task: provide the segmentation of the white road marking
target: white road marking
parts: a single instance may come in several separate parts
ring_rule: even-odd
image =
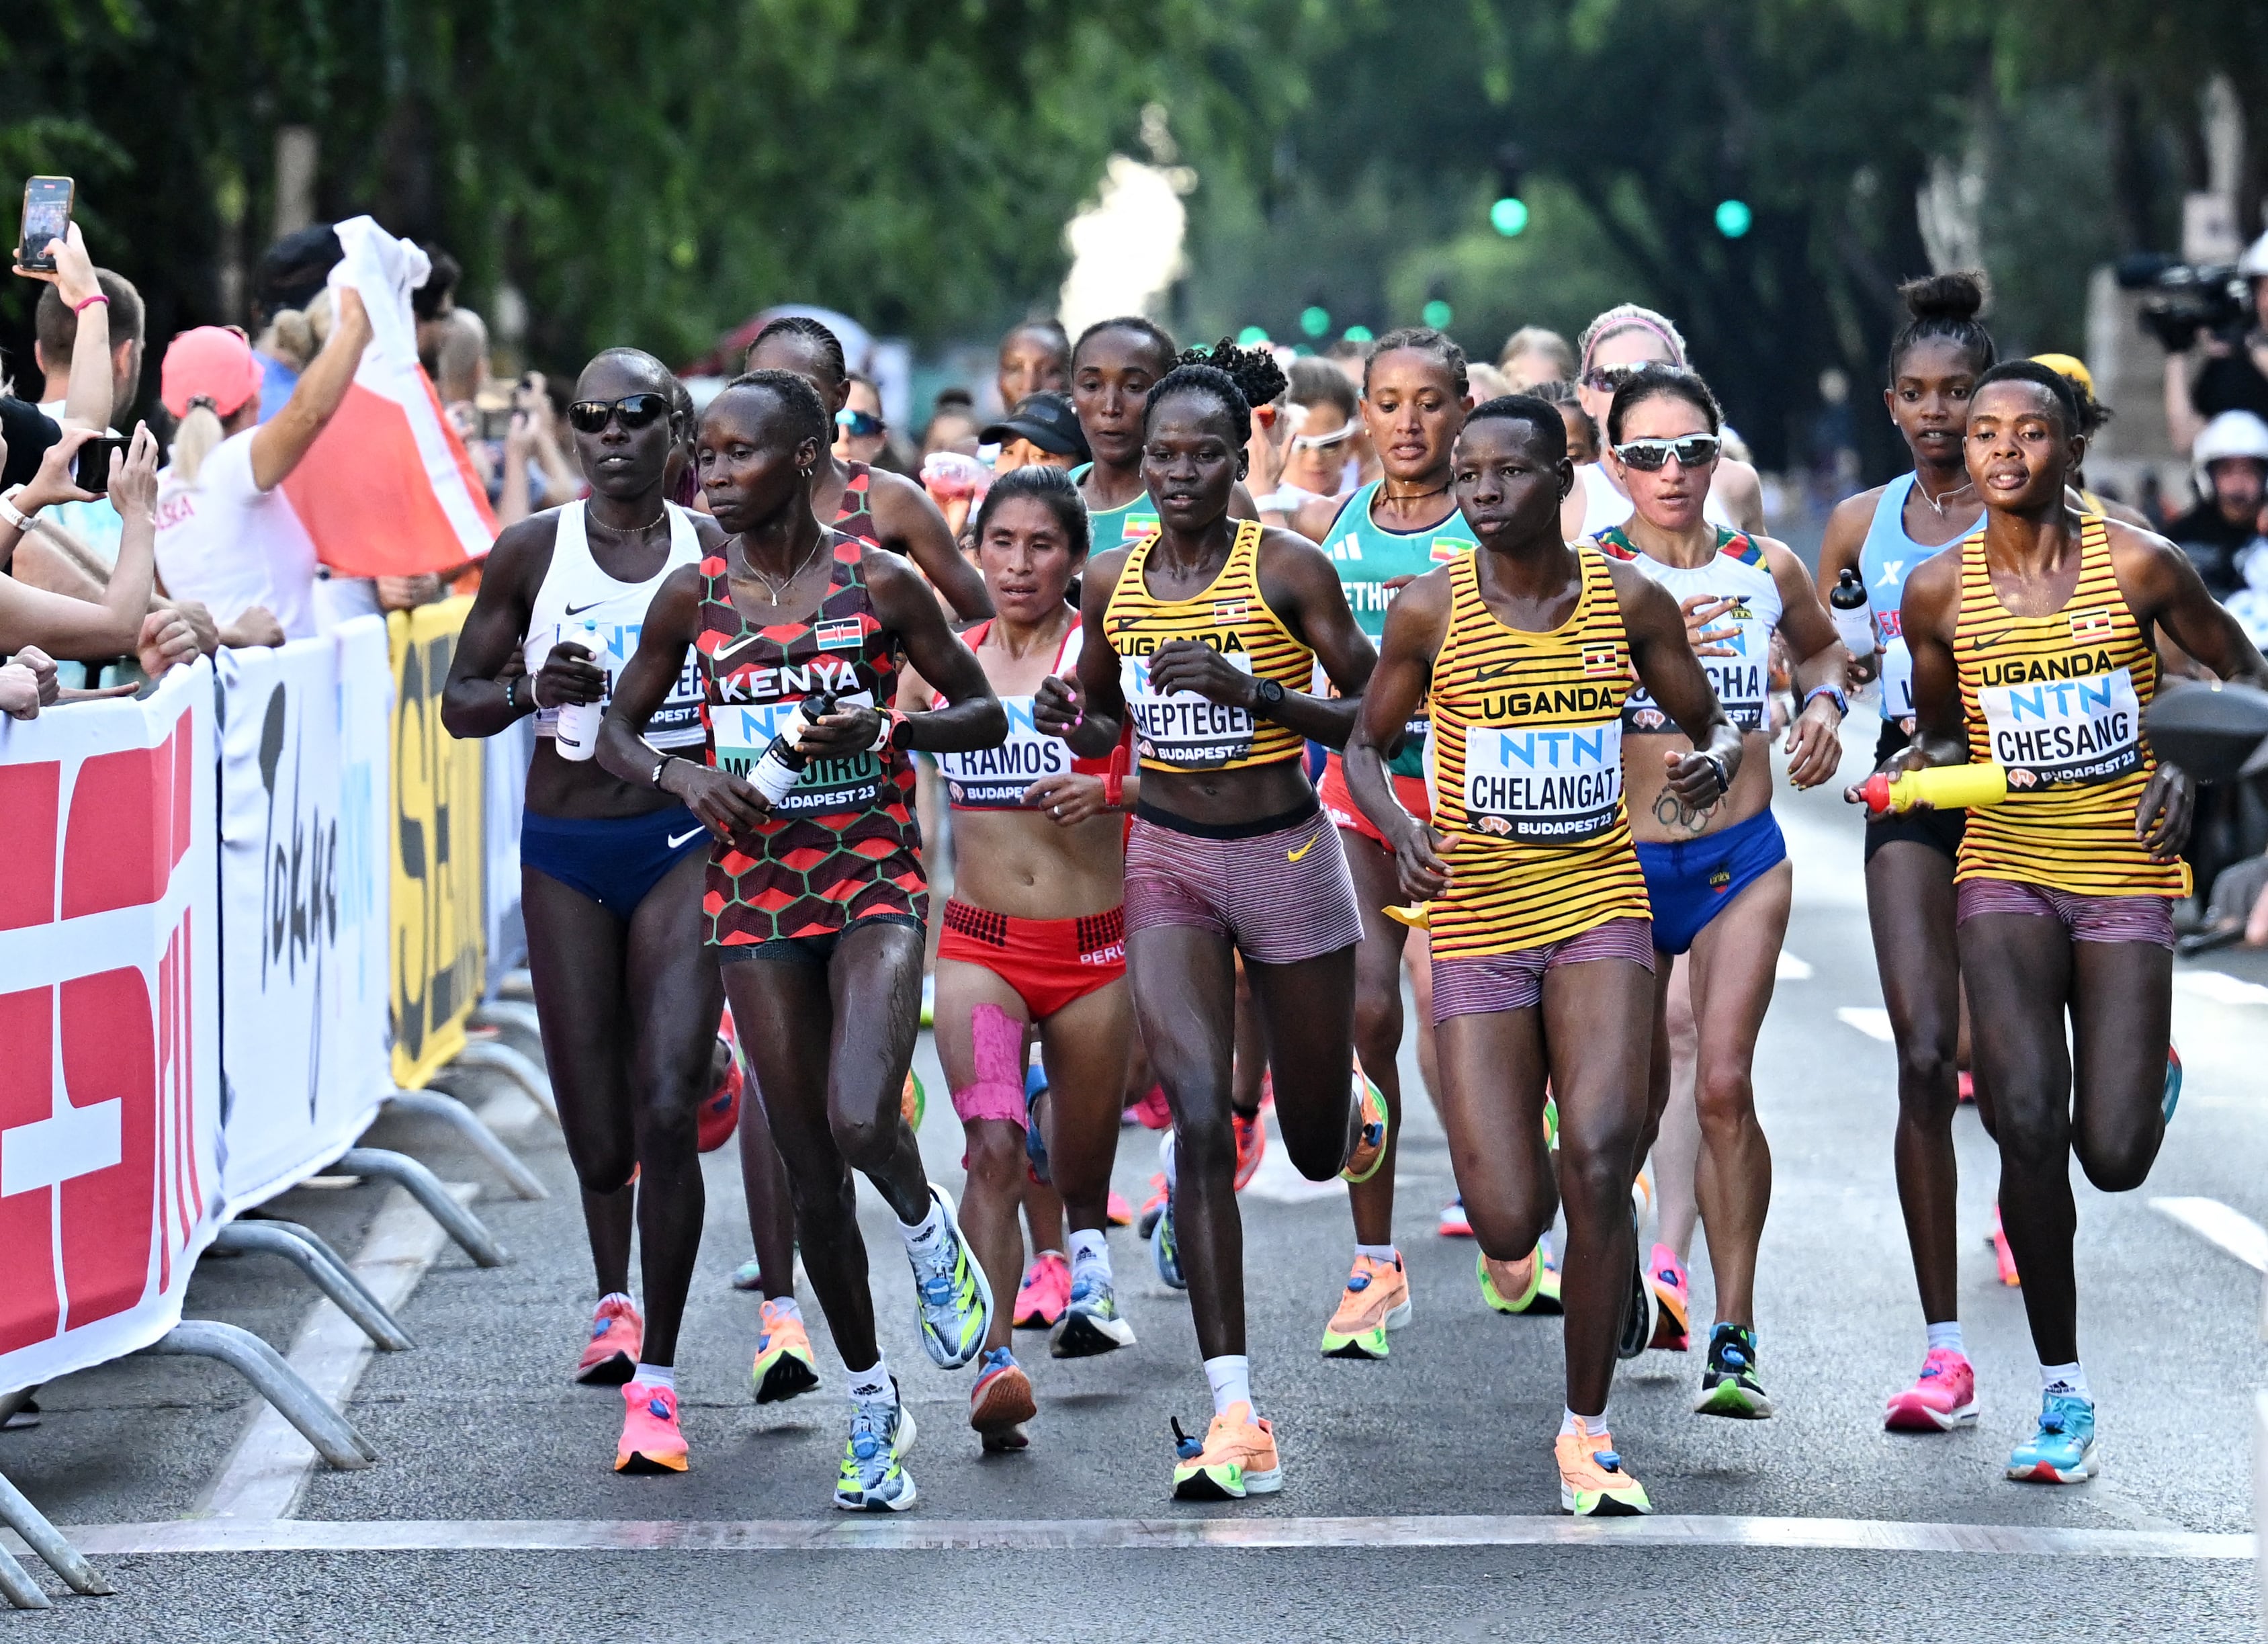
[[[1783,949],[1776,960],[1775,980],[1803,981],[1811,979],[1815,973],[1814,968],[1810,963]]]
[[[1836,1014],[1839,1020],[1869,1037],[1886,1043],[1893,1042],[1893,1033],[1889,1014],[1885,1008],[1837,1007]]]
[[[270,1406],[261,1403],[245,1433],[194,1510],[222,1519],[263,1523],[286,1519],[296,1510],[319,1457],[300,1434]],[[395,1186],[383,1201],[352,1268],[390,1313],[403,1305],[448,1239],[441,1227],[406,1191]],[[310,1311],[287,1358],[319,1395],[342,1410],[375,1349],[360,1329],[325,1297]],[[449,1189],[461,1202],[470,1201],[478,1189],[461,1183]]]
[[[2031,1527],[1840,1519],[1672,1515],[1605,1520],[1551,1516],[1403,1516],[998,1521],[903,1518],[781,1521],[294,1521],[199,1520],[75,1527],[65,1532],[89,1555],[270,1552],[505,1551],[747,1552],[1143,1550],[1515,1546],[1711,1547],[1866,1551],[2014,1557],[2112,1557],[2226,1560],[2253,1559],[2256,1537],[2249,1534]]]
[[[2152,1198],[2151,1207],[2185,1227],[2255,1270],[2268,1273],[2268,1230],[2224,1203],[2204,1197]]]
[[[2211,969],[2176,970],[2174,977],[2175,984],[2183,991],[2224,1004],[2268,1004],[2268,986],[2245,981],[2224,972]]]

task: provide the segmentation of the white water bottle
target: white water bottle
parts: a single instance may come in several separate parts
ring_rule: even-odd
[[[1833,622],[1839,638],[1853,658],[1862,662],[1872,657],[1877,647],[1870,601],[1855,569],[1848,566],[1842,569],[1837,586],[1830,593],[1829,603]]]
[[[594,756],[605,705],[603,702],[562,704],[557,711],[556,727],[556,751],[561,758],[572,762],[588,761]],[[585,618],[579,632],[570,635],[563,630],[562,638],[575,641],[591,652],[594,660],[601,656],[595,622]]]
[[[833,693],[822,690],[799,702],[784,726],[768,745],[749,774],[748,782],[762,794],[768,806],[777,807],[801,778],[810,761],[797,744],[812,722],[836,711]]]

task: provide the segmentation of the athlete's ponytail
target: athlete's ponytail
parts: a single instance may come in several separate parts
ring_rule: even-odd
[[[1908,281],[1897,289],[1911,317],[1892,339],[1889,358],[1889,379],[1895,384],[1903,358],[1912,347],[1925,341],[1947,341],[1969,354],[1977,373],[1991,369],[1998,360],[1997,349],[1988,329],[1977,319],[1987,298],[1984,275],[1976,272],[1958,271],[1927,276]]]
[[[1157,406],[1168,395],[1185,391],[1205,392],[1219,403],[1233,430],[1233,439],[1239,446],[1250,438],[1253,407],[1272,402],[1285,392],[1288,381],[1269,350],[1243,348],[1225,337],[1211,349],[1185,350],[1179,364],[1152,387],[1144,406],[1145,434]]]

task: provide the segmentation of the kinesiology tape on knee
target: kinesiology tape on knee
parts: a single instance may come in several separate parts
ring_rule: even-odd
[[[976,1005],[969,1013],[975,1080],[951,1092],[955,1112],[964,1120],[986,1119],[1003,1120],[1021,1127],[1027,1124],[1024,1056],[1025,1028],[995,1004]]]

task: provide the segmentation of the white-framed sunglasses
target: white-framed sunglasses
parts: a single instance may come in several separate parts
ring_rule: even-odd
[[[1673,439],[1653,438],[1634,439],[1612,447],[1616,457],[1624,466],[1644,471],[1660,470],[1674,455],[1683,468],[1696,468],[1716,461],[1722,446],[1718,435],[1697,434]]]

